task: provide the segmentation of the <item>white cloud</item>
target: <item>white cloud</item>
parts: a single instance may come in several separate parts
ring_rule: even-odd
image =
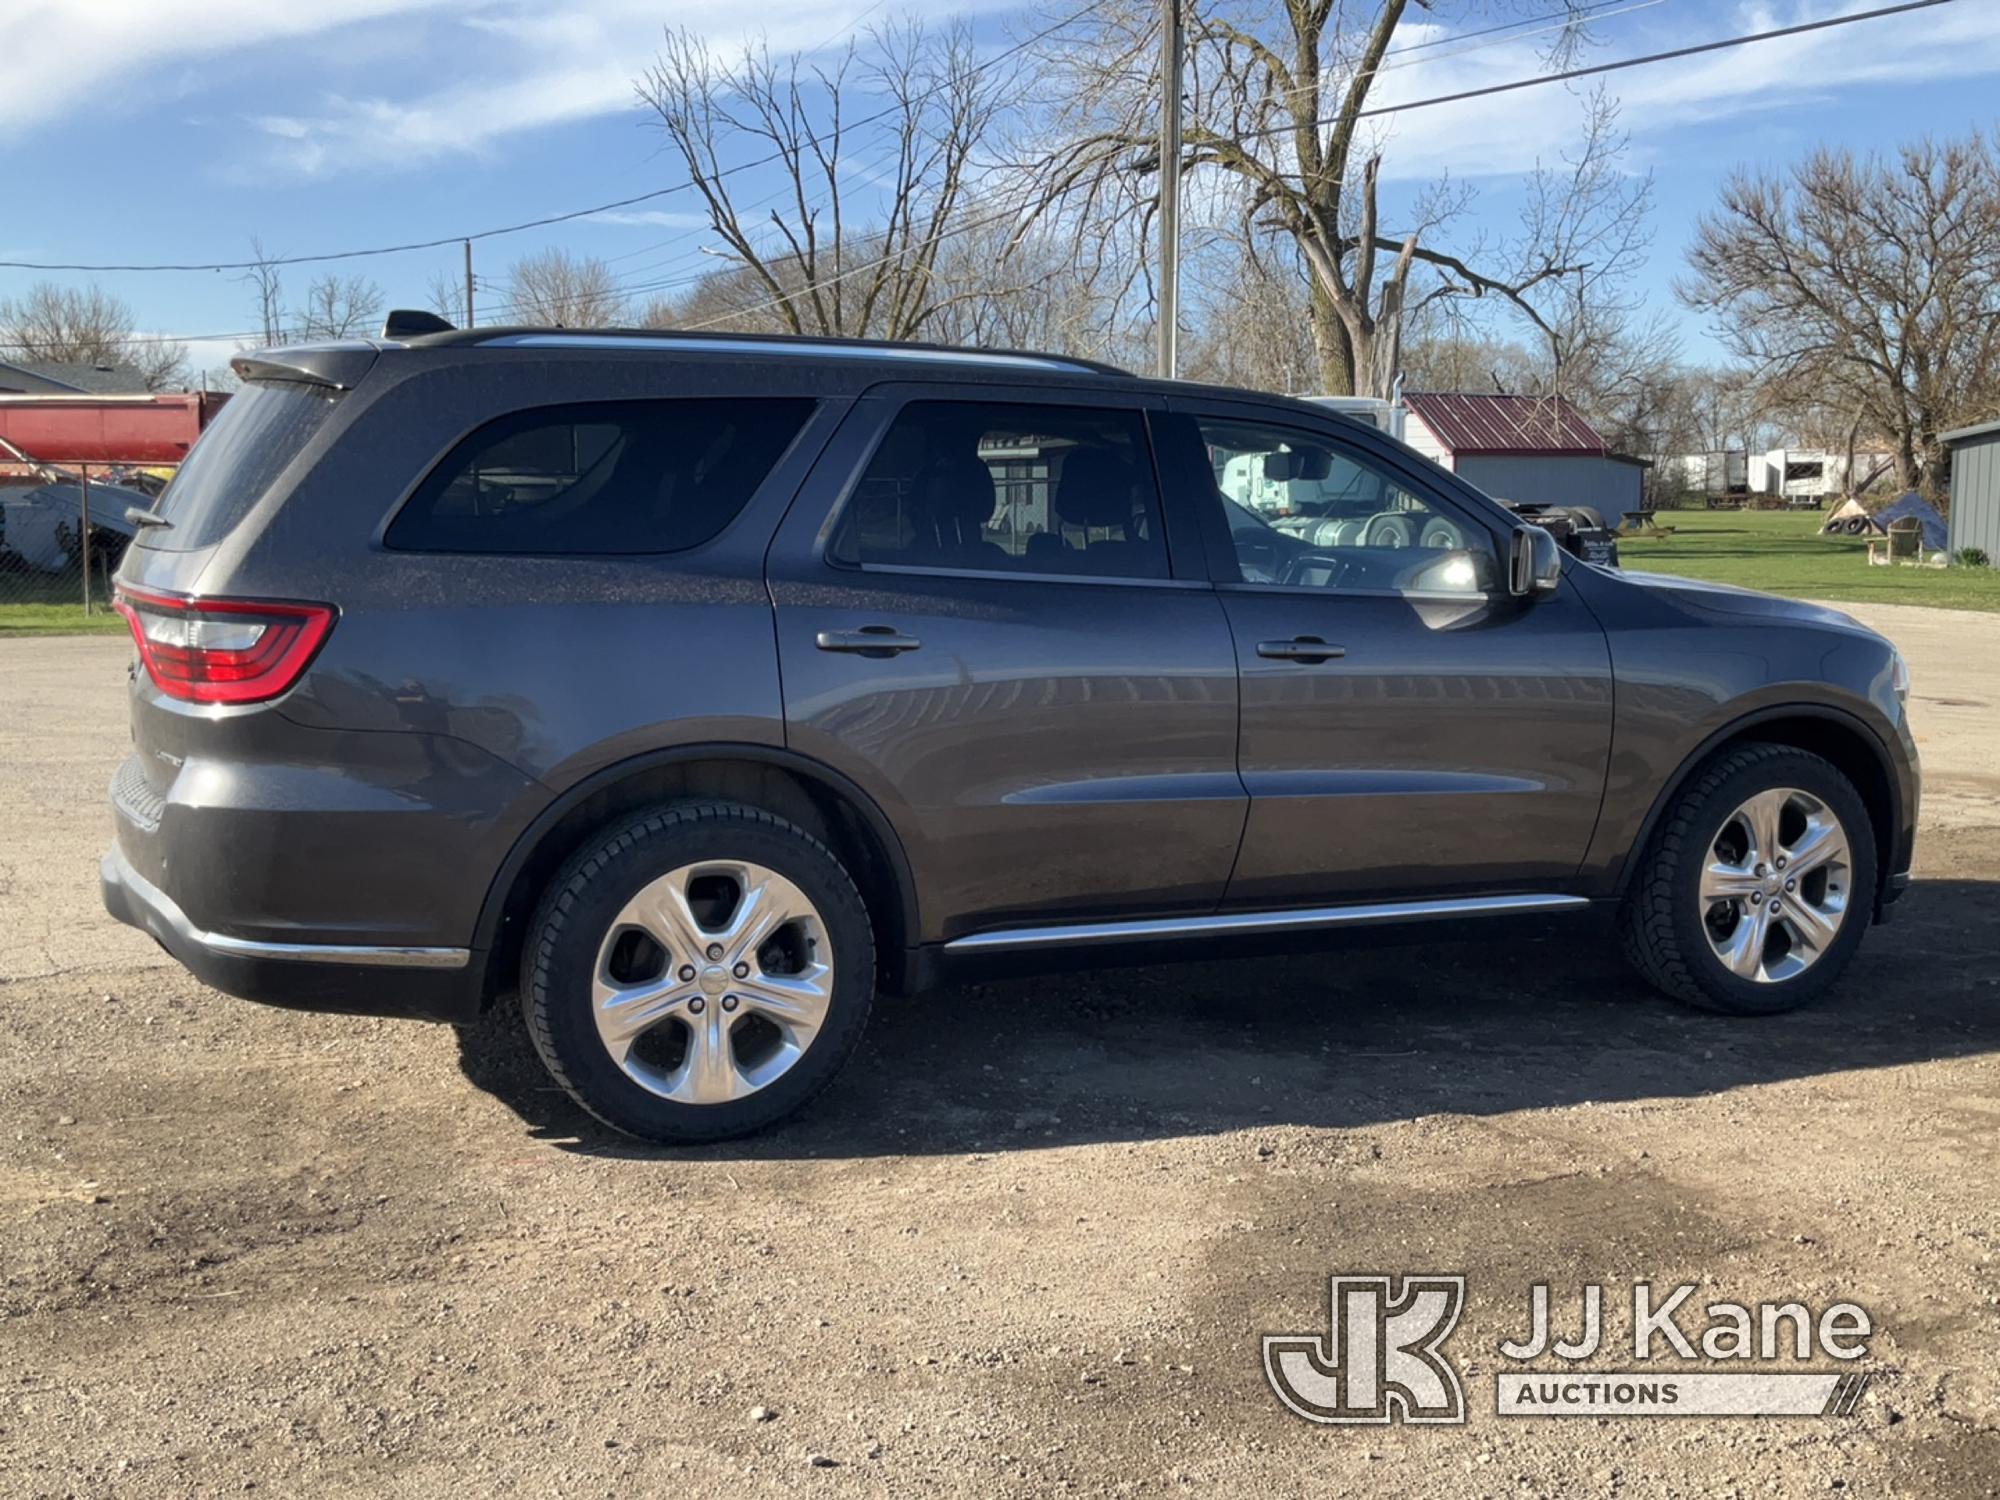
[[[1885,18],[1601,76],[1622,108],[1621,123],[1643,153],[1665,149],[1674,131],[1696,123],[1813,108],[1851,85],[1989,75],[2000,71],[2000,5],[1975,2],[1922,12],[1923,25]],[[1383,117],[1385,176],[1409,180],[1518,174],[1555,159],[1576,140],[1585,95],[1598,80],[1584,79]],[[1843,0],[1839,3],[1746,4],[1711,13],[1693,27],[1680,17],[1669,32],[1663,11],[1644,10],[1607,20],[1596,29],[1601,43],[1580,61],[1600,62],[1867,9],[1877,0]],[[1453,56],[1447,44],[1436,61],[1420,58],[1379,78],[1372,103],[1391,105],[1533,76],[1544,68],[1533,41],[1510,41]]]
[[[453,155],[490,155],[508,136],[635,108],[634,77],[660,44],[663,25],[687,26],[726,52],[756,34],[777,50],[812,50],[842,40],[879,8],[869,0],[780,0],[749,10],[731,0],[569,0],[553,7],[542,0],[0,0],[0,57],[7,59],[7,87],[0,90],[0,140],[34,126],[59,123],[112,92],[126,106],[166,99],[201,87],[197,64],[262,47],[272,53],[269,77],[286,81],[286,109],[250,115],[256,149],[235,175],[259,179],[273,170],[300,176],[414,165]],[[353,88],[355,76],[369,76],[368,92]],[[1006,0],[974,0],[973,8],[995,7]]]
[[[434,7],[449,0],[9,0],[0,7],[0,58],[6,58],[6,87],[0,90],[0,136],[90,108],[108,81],[131,77],[134,92],[170,99],[189,90],[185,69],[168,76],[167,67],[271,42],[302,39],[334,28]]]
[[[728,55],[753,38],[765,40],[774,52],[813,51],[844,39],[877,8],[864,0],[828,7],[823,0],[774,0],[748,16],[737,0],[683,0],[663,10],[657,0],[574,0],[553,13],[534,0],[508,0],[463,18],[461,29],[477,43],[478,55],[470,64],[449,69],[452,85],[410,97],[356,96],[329,90],[296,143],[275,148],[253,170],[274,166],[301,175],[418,164],[449,155],[489,156],[510,136],[585,118],[639,110],[634,78],[658,50],[664,22],[701,34],[717,52]],[[954,4],[952,14],[1009,4],[1009,0],[978,0],[978,5]]]
[[[616,210],[589,214],[586,221],[615,225],[678,228],[708,228],[712,222],[707,214],[699,212],[655,210]]]

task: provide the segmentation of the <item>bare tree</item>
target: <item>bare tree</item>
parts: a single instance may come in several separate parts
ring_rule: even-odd
[[[121,299],[94,285],[80,288],[39,281],[20,297],[0,299],[0,355],[24,360],[128,367],[135,371],[150,391],[181,385],[186,377],[186,345],[136,334],[131,308]]]
[[[257,236],[251,241],[254,264],[238,278],[251,286],[255,297],[263,346],[269,346],[285,343],[287,334],[281,269]]]
[[[1958,141],[1914,143],[1890,159],[1820,149],[1785,176],[1739,172],[1724,187],[1720,206],[1701,220],[1679,293],[1688,306],[1715,314],[1717,335],[1732,352],[1751,363],[1771,405],[1795,408],[1818,402],[1853,411],[1856,431],[1878,432],[1894,454],[1898,482],[1942,499],[1946,473],[1939,433],[1959,421],[1988,417],[2000,395],[2000,170],[1990,140],[1976,132]]]
[[[517,260],[510,269],[501,321],[569,328],[617,327],[626,317],[626,302],[607,263],[596,257],[575,255],[557,247]]]
[[[974,208],[966,226],[944,241],[933,274],[938,293],[922,333],[927,339],[966,347],[1036,349],[1121,362],[1130,354],[1121,337],[1115,308],[1104,294],[1095,267],[1074,257],[1064,236],[1033,230],[1021,231],[1011,214],[989,217]]]
[[[1295,392],[1315,390],[1320,382],[1319,359],[1311,334],[1311,282],[1292,257],[1256,254],[1252,245],[1238,242],[1227,248],[1231,253],[1189,256],[1186,281],[1193,318],[1183,342],[1183,374],[1189,378],[1258,389]]]
[[[426,305],[429,310],[456,324],[465,321],[465,288],[462,281],[443,271],[433,271],[426,287]]]
[[[1602,267],[1617,248],[1604,226],[1644,207],[1645,179],[1625,180],[1608,169],[1623,141],[1609,126],[1616,115],[1600,95],[1579,157],[1535,176],[1522,232],[1507,245],[1439,243],[1469,202],[1466,191],[1443,182],[1424,192],[1394,225],[1385,219],[1380,192],[1382,152],[1365,119],[1371,94],[1409,0],[1288,0],[1279,8],[1253,0],[1191,0],[1183,172],[1220,175],[1235,191],[1223,194],[1249,236],[1276,235],[1289,244],[1311,280],[1310,319],[1322,390],[1387,396],[1398,371],[1405,320],[1416,302],[1441,298],[1492,298],[1507,302],[1553,339],[1556,327],[1536,295],[1553,283]],[[1047,206],[1067,213],[1080,235],[1094,235],[1113,225],[1147,228],[1158,197],[1154,113],[1158,84],[1154,7],[1143,0],[1113,0],[1088,22],[1082,42],[1069,33],[1044,61],[1065,99],[1049,145],[1035,162]],[[1504,0],[1418,0],[1428,14],[1450,9],[1467,16],[1511,8]],[[1564,57],[1580,36],[1580,24],[1562,29],[1549,58]],[[1565,0],[1574,18],[1588,7]]]
[[[374,331],[384,305],[384,295],[381,287],[368,278],[357,275],[344,278],[329,273],[314,280],[309,286],[304,302],[293,314],[295,336],[305,339],[347,338]]]
[[[760,44],[723,60],[690,30],[668,32],[662,52],[637,84],[639,96],[653,110],[706,208],[714,232],[786,332],[907,339],[923,334],[942,309],[937,272],[944,245],[967,208],[971,155],[996,116],[1000,80],[978,64],[969,32],[963,25],[932,35],[914,21],[869,33],[867,58],[851,43],[829,67],[799,57],[775,58]],[[785,190],[764,213],[741,201],[723,163],[741,148],[775,157]],[[858,148],[848,111],[857,98],[880,99]],[[888,136],[887,160],[866,160],[881,135]]]

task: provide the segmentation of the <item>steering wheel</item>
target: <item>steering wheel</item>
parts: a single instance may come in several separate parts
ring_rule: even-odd
[[[1350,570],[1350,560],[1339,553],[1324,551],[1302,551],[1287,558],[1278,573],[1276,581],[1282,584],[1293,584],[1301,581],[1301,574],[1310,569],[1324,572],[1325,576],[1314,580],[1316,586],[1339,587]]]

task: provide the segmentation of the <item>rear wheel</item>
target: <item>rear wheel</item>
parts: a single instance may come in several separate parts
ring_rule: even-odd
[[[875,980],[872,931],[861,896],[832,851],[800,829],[758,809],[734,803],[691,803],[661,808],[630,821],[575,855],[554,879],[537,912],[524,955],[522,1003],[530,1035],[549,1072],[583,1108],[617,1130],[662,1143],[714,1140],[762,1128],[798,1108],[828,1082],[850,1053],[865,1024]]]
[[[1777,745],[1750,745],[1728,752],[1703,768],[1677,797],[1649,845],[1624,916],[1626,952],[1644,976],[1667,993],[1702,1008],[1737,1014],[1774,1014],[1809,1002],[1835,982],[1850,960],[1871,917],[1876,869],[1872,827],[1859,793],[1836,766],[1808,752]]]

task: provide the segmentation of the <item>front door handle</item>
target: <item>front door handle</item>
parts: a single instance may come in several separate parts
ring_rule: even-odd
[[[1268,641],[1259,643],[1256,649],[1259,658],[1297,661],[1307,663],[1317,663],[1344,657],[1346,653],[1344,646],[1331,644],[1316,636],[1300,636],[1290,640]]]
[[[822,651],[853,653],[876,658],[885,658],[921,648],[921,641],[885,625],[872,625],[849,631],[822,630],[816,634],[815,645]]]

